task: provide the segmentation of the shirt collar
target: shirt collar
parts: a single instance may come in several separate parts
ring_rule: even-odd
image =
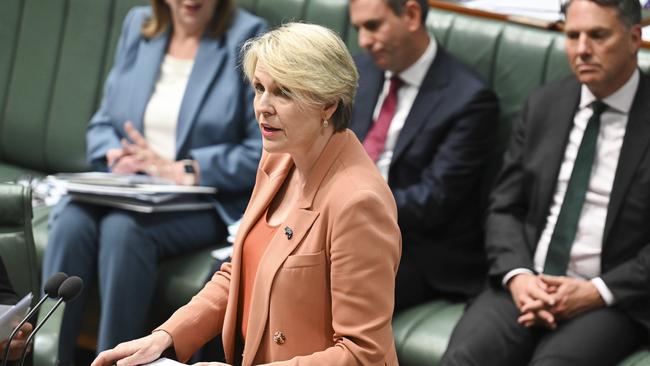
[[[602,100],[605,103],[611,108],[626,114],[628,114],[631,108],[632,103],[637,90],[640,78],[639,71],[637,68],[635,71],[623,86],[607,97]],[[597,99],[592,93],[587,86],[583,84],[581,88],[581,94],[580,109],[586,108],[588,106]]]
[[[425,51],[418,60],[399,74],[399,78],[407,85],[419,88],[425,76],[437,53],[437,44],[434,38],[429,37],[429,43]],[[391,71],[386,71],[385,76],[386,80],[388,80],[395,74]]]

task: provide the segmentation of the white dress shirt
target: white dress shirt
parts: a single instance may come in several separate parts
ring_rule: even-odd
[[[171,160],[175,160],[176,150],[176,134],[179,114],[182,101],[193,65],[194,60],[178,59],[166,54],[161,65],[161,70],[152,95],[145,110],[144,117],[144,135],[151,149],[162,157]]]
[[[604,300],[609,306],[615,302],[614,296],[599,276],[601,272],[601,259],[603,236],[609,201],[631,106],[639,83],[639,73],[637,69],[626,83],[614,93],[602,100],[608,107],[602,115],[594,160],[585,199],[577,226],[576,234],[571,250],[567,276],[591,280]],[[580,106],[574,117],[574,122],[566,148],[550,210],[546,220],[546,225],[541,235],[535,252],[534,261],[535,270],[541,274],[543,270],[550,242],[564,198],[580,144],[589,119],[593,113],[590,104],[597,99],[584,84],[581,90]],[[524,269],[515,269],[505,276],[503,281],[504,285],[516,274],[531,271]]]
[[[396,110],[390,125],[383,150],[378,157],[376,164],[382,176],[387,180],[394,149],[398,138],[410,111],[425,76],[436,55],[437,47],[436,40],[430,37],[428,46],[425,51],[416,62],[403,71],[398,76],[403,81],[403,85],[398,89]],[[384,84],[373,113],[373,121],[377,120],[383,103],[389,92],[390,80],[394,73],[390,71],[386,71]]]

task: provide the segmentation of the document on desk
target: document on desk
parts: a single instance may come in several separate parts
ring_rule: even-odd
[[[166,358],[161,358],[153,362],[147,364],[144,366],[171,366],[188,365],[183,363],[182,363]]]
[[[0,342],[8,339],[12,331],[25,316],[29,310],[33,295],[30,293],[24,297],[15,305],[0,305]]]

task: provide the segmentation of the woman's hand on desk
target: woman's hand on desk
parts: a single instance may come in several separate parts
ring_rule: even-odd
[[[159,358],[163,351],[172,346],[173,342],[171,337],[166,331],[155,331],[151,334],[142,338],[120,344],[112,349],[101,352],[90,366],[109,366],[113,365],[122,366],[132,366],[144,364],[151,362]]]

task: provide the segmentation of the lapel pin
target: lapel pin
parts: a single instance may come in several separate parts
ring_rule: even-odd
[[[284,232],[287,237],[287,239],[291,239],[293,235],[293,233],[292,229],[287,226],[284,228]]]

